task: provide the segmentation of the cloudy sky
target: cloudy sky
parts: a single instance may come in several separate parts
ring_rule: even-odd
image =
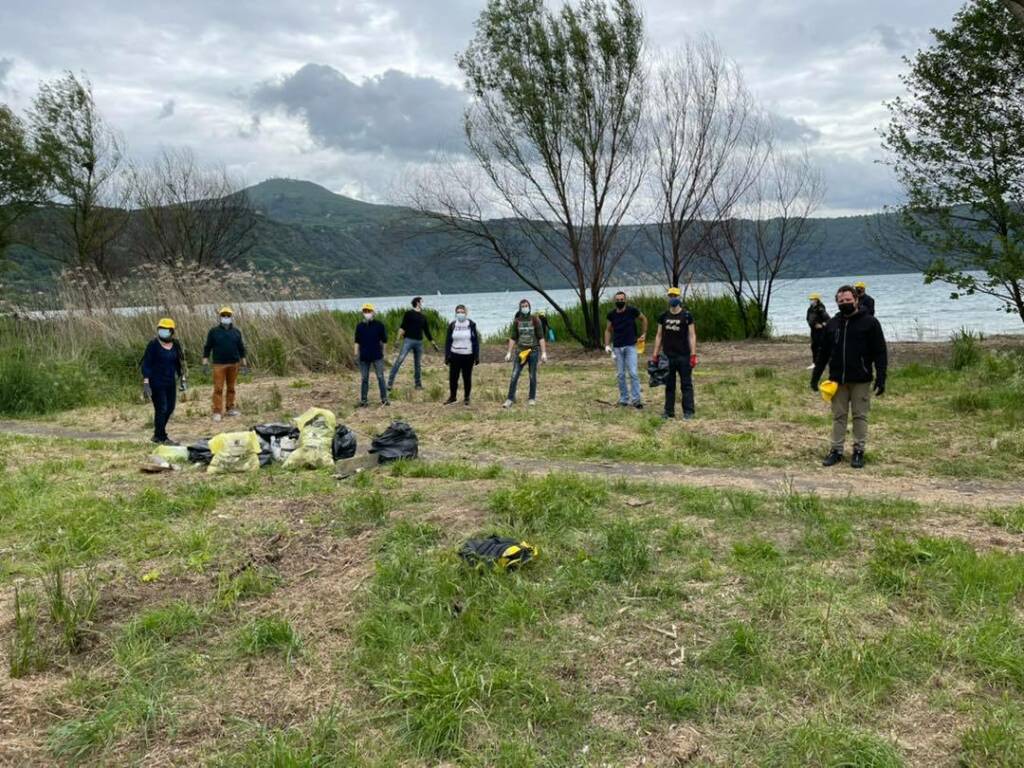
[[[457,149],[463,97],[453,55],[467,43],[484,0],[115,0],[85,2],[48,0],[20,3],[6,0],[0,16],[0,100],[22,109],[29,103],[38,82],[68,69],[88,74],[103,113],[123,134],[133,156],[145,159],[161,146],[190,146],[205,160],[226,164],[252,184],[273,175],[313,180],[333,190],[371,201],[395,199],[404,168],[422,162],[437,148]],[[901,57],[928,43],[930,27],[948,25],[961,0],[647,0],[644,9],[653,46],[669,47],[687,35],[710,33],[740,64],[753,91],[795,133],[807,140],[829,183],[825,213],[850,213],[878,209],[898,196],[885,168],[880,167],[876,128],[886,118],[881,102],[900,93]]]

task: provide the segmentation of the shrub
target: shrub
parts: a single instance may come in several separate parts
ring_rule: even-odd
[[[975,333],[965,328],[961,328],[958,332],[954,333],[951,338],[952,343],[951,368],[957,371],[976,366],[981,361],[983,353],[979,345],[983,338],[982,333]]]

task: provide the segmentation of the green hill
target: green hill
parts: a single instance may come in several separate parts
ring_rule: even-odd
[[[271,179],[246,189],[258,216],[257,244],[246,258],[256,272],[302,276],[318,297],[334,297],[444,291],[496,291],[518,287],[521,283],[482,248],[465,248],[433,222],[407,208],[367,203],[340,195],[309,181]],[[786,277],[897,273],[907,269],[875,252],[867,236],[868,217],[818,219],[814,241],[793,255]],[[11,249],[11,268],[2,276],[6,295],[31,304],[44,304],[52,290],[57,265],[34,250],[22,247]],[[623,234],[631,246],[622,260],[615,281],[626,285],[660,281],[661,263],[652,245],[653,230],[630,228]],[[541,261],[536,268],[542,282],[548,287],[565,287],[556,272]],[[116,271],[129,276],[134,265],[131,249],[124,248],[116,260]],[[40,242],[47,239],[49,212],[39,212],[33,224]],[[498,229],[510,223],[495,222]]]

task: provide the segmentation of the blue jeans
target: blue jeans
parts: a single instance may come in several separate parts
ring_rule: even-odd
[[[530,382],[529,391],[529,399],[536,399],[537,383],[537,370],[540,351],[535,349],[529,356],[526,364],[529,368],[529,378]],[[516,392],[520,376],[524,367],[519,358],[518,351],[514,352],[512,377],[511,377],[507,399],[514,402],[516,398]]]
[[[624,404],[636,404],[641,402],[641,396],[640,381],[637,368],[638,364],[638,357],[636,347],[632,345],[623,347],[615,347],[613,351],[616,365],[618,383],[620,396],[619,403]],[[627,390],[627,373],[629,378],[629,390]]]
[[[379,359],[375,361],[359,361],[361,376],[361,402],[366,402],[368,397],[369,378],[371,366],[376,374],[380,395],[381,402],[387,400],[387,391],[385,383],[384,366],[383,359]]]
[[[151,386],[152,396],[152,402],[154,410],[154,440],[168,440],[166,429],[167,424],[176,407],[176,390],[173,383],[169,386]]]
[[[422,387],[421,372],[421,360],[423,352],[423,341],[419,340],[404,338],[402,349],[391,368],[388,380],[388,389],[392,387],[400,369],[409,352],[412,351],[414,359],[414,374],[415,386],[418,388]]]

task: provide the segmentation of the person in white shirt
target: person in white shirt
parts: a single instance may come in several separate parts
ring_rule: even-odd
[[[480,364],[480,340],[475,323],[468,318],[468,311],[465,305],[460,304],[455,307],[455,320],[448,324],[445,346],[445,361],[449,368],[449,379],[450,395],[445,405],[457,403],[458,381],[461,375],[463,383],[465,405],[470,405],[473,366]]]

